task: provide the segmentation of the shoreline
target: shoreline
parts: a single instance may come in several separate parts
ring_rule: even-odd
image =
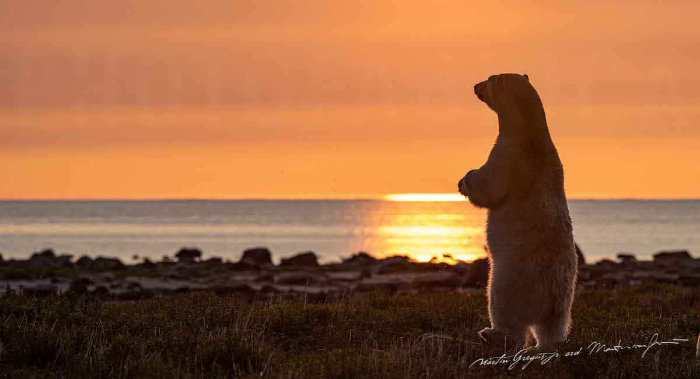
[[[48,295],[68,292],[93,295],[108,299],[122,300],[149,298],[156,295],[196,291],[211,291],[223,295],[233,295],[249,299],[310,296],[319,301],[336,296],[365,294],[377,289],[398,293],[474,292],[485,288],[488,280],[489,263],[486,257],[470,262],[456,261],[455,265],[442,262],[416,262],[405,256],[377,258],[362,251],[337,263],[320,264],[315,253],[308,251],[281,260],[280,264],[273,264],[271,251],[263,247],[245,249],[239,262],[224,261],[220,258],[202,259],[202,251],[197,248],[182,248],[176,255],[176,261],[166,256],[162,261],[152,261],[147,258],[138,263],[126,264],[116,258],[98,257],[94,259],[84,256],[76,260],[70,255],[57,255],[50,248],[36,253],[26,260],[3,260],[0,255],[0,294],[20,288],[35,295]],[[618,254],[618,260],[604,259],[588,265],[583,258],[579,263],[578,289],[599,289],[637,286],[652,283],[665,283],[689,287],[700,285],[700,258],[693,258],[687,250],[674,250],[655,253],[652,260],[638,260],[632,254]]]

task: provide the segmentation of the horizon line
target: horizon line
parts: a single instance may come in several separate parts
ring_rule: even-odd
[[[325,195],[303,195],[281,196],[277,195],[267,196],[251,196],[229,197],[222,196],[202,197],[179,197],[175,196],[149,197],[97,197],[93,198],[73,197],[55,197],[0,198],[0,202],[16,202],[25,201],[29,202],[72,201],[78,202],[97,201],[213,201],[374,201],[397,202],[469,202],[465,199],[457,199],[458,194],[438,193],[394,193],[381,195],[343,195],[339,196]],[[700,200],[700,197],[625,197],[571,196],[566,200],[581,201],[687,201]],[[425,199],[415,199],[422,195],[427,195]]]

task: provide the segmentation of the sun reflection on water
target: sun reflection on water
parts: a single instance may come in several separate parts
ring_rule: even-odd
[[[383,207],[374,213],[371,227],[375,238],[370,241],[372,252],[375,256],[384,257],[395,255],[405,255],[416,261],[425,262],[444,262],[453,264],[459,261],[472,261],[485,256],[483,248],[485,243],[484,220],[484,213],[468,205],[468,203],[446,202],[383,202]]]

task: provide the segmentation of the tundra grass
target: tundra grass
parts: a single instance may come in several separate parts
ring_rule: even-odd
[[[485,293],[456,294],[395,295],[379,292],[360,298],[341,299],[320,303],[275,299],[250,303],[233,297],[222,297],[207,293],[188,293],[131,302],[108,302],[68,295],[35,298],[15,293],[0,298],[0,378],[223,378],[238,377],[305,378],[700,378],[700,360],[695,359],[695,344],[700,327],[700,290],[659,285],[626,289],[582,291],[577,297],[574,309],[574,321],[569,340],[557,348],[558,354],[536,356],[528,363],[522,355],[498,358],[503,353],[480,343],[476,332],[489,324]]]

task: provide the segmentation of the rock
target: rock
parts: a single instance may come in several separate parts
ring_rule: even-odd
[[[116,278],[113,272],[106,271],[99,274],[98,278],[100,278],[98,280],[108,283],[109,283],[113,282]]]
[[[91,279],[83,277],[79,277],[81,278],[76,279],[71,282],[69,287],[69,291],[80,294],[83,294],[88,292],[88,286],[93,285],[94,283]]]
[[[680,275],[676,274],[671,274],[658,271],[636,271],[631,273],[631,278],[639,282],[644,283],[664,283],[677,284],[679,283]]]
[[[261,266],[247,263],[242,261],[238,261],[240,262],[232,263],[226,263],[224,266],[233,271],[261,271]]]
[[[207,276],[211,276],[217,273],[223,272],[228,269],[227,264],[225,264],[223,259],[219,257],[213,257],[204,261],[200,261],[200,265],[205,269],[201,271]]]
[[[467,274],[470,266],[467,262],[459,261],[458,263],[451,267],[451,270],[457,273],[462,274]]]
[[[323,281],[321,275],[313,275],[307,272],[285,272],[277,275],[274,280],[276,284],[295,285],[303,285],[316,284]]]
[[[347,259],[343,260],[342,264],[347,265],[362,266],[366,266],[374,264],[378,262],[378,260],[372,256],[364,252],[360,252]]]
[[[650,260],[637,260],[634,265],[634,269],[638,271],[644,271],[655,270],[659,268],[659,265]]]
[[[194,263],[197,259],[201,258],[202,254],[201,250],[194,248],[181,248],[175,255],[179,262],[184,263]]]
[[[488,277],[490,268],[490,264],[488,259],[485,258],[476,260],[470,264],[464,283],[465,286],[471,287],[482,288],[486,286],[488,282]]]
[[[628,277],[626,272],[606,272],[594,281],[596,288],[608,288],[606,289],[614,288],[618,286],[626,284]]]
[[[85,256],[83,256],[75,263],[78,268],[87,270],[92,265],[93,261],[93,259],[89,257]]]
[[[700,274],[684,274],[679,277],[680,282],[683,286],[694,287],[700,286]]]
[[[627,283],[629,279],[629,275],[628,272],[621,271],[617,272],[609,272],[602,275],[599,281],[607,285],[605,287],[613,287],[617,285],[622,285]]]
[[[187,280],[191,278],[200,277],[202,276],[200,272],[196,266],[188,263],[179,263],[169,270],[169,277],[176,279],[183,280]]]
[[[444,271],[442,272],[433,272],[420,274],[414,278],[412,285],[416,288],[426,289],[441,288],[456,288],[462,285],[462,277],[454,272]]]
[[[580,282],[582,282],[590,280],[592,275],[591,276],[591,271],[587,266],[583,266],[579,268],[577,280]]]
[[[408,276],[405,274],[377,274],[370,277],[363,278],[356,286],[357,291],[371,291],[380,288],[394,292],[399,290],[410,289],[412,277]]]
[[[308,252],[303,252],[296,255],[287,259],[282,259],[280,266],[310,267],[318,267],[317,255],[309,250]]]
[[[596,263],[595,264],[596,267],[604,269],[613,270],[617,268],[617,263],[614,262],[608,259],[603,259]]]
[[[680,276],[681,275],[676,274],[672,274],[660,272],[652,272],[650,276],[653,282],[662,283],[676,284],[679,282]]]
[[[158,268],[163,270],[166,269],[174,267],[178,264],[177,263],[171,260],[164,260],[160,262],[154,262],[157,266]]]
[[[55,258],[55,260],[59,265],[61,267],[72,267],[73,265],[72,260],[71,262],[73,255],[69,255],[65,254],[67,255],[61,255]]]
[[[91,292],[91,294],[98,296],[108,296],[110,293],[109,289],[107,286],[101,285],[97,285]]]
[[[391,256],[380,261],[370,269],[372,273],[381,274],[389,274],[393,273],[409,271],[414,267],[414,263],[406,256]]]
[[[153,270],[157,269],[157,265],[147,258],[144,258],[143,263],[142,261],[141,267],[147,270]]]
[[[274,275],[268,272],[264,272],[259,275],[255,277],[254,282],[270,282],[274,281]]]
[[[49,268],[58,267],[56,263],[51,259],[44,258],[39,256],[34,255],[25,261],[18,261],[17,263],[21,266],[30,267],[45,268]]]
[[[325,274],[329,281],[333,283],[342,283],[355,282],[362,279],[362,278],[367,277],[363,271],[343,271],[341,272],[326,272]]]
[[[410,262],[410,266],[414,266],[412,267],[419,271],[443,271],[450,270],[454,267],[445,262],[437,262],[436,259],[432,259],[428,262]]]
[[[695,259],[691,262],[687,262],[687,271],[698,273],[700,273],[700,257],[699,259]]]
[[[609,260],[604,260],[599,262],[594,265],[586,265],[579,268],[579,276],[586,280],[592,280],[594,281],[600,279],[604,275],[612,271],[617,271],[617,264]]]
[[[238,263],[255,266],[273,265],[271,259],[271,253],[269,249],[261,247],[258,247],[245,250],[241,259]]]
[[[78,261],[74,263],[79,269],[84,270],[89,270],[92,265],[93,260],[89,257],[83,256],[78,259]]]
[[[24,264],[31,267],[46,267],[53,268],[62,267],[66,262],[71,265],[70,260],[72,256],[65,256],[57,257],[52,249],[46,249],[40,252],[34,253]]]
[[[51,249],[45,249],[40,252],[32,254],[34,255],[32,256],[37,256],[47,258],[54,258],[56,257],[55,252]]]
[[[201,262],[202,263],[209,266],[217,266],[223,264],[223,262],[222,258],[218,257],[213,257],[209,259]]]
[[[125,268],[125,266],[119,259],[113,258],[98,257],[91,264],[88,269],[94,271],[106,271],[121,270]]]
[[[687,250],[674,250],[670,251],[661,251],[653,255],[654,262],[663,263],[675,263],[679,261],[692,260],[692,258]]]
[[[626,253],[620,253],[616,255],[618,256],[617,257],[620,261],[620,262],[624,264],[633,263],[637,262],[635,255]]]
[[[575,243],[575,248],[577,256],[578,261],[578,265],[579,267],[585,265],[586,263],[585,258],[578,244]]]

